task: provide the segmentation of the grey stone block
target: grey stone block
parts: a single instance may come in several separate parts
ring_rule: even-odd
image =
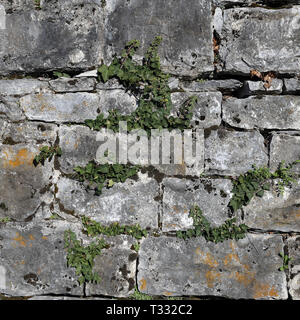
[[[96,84],[96,80],[93,78],[86,78],[82,77],[84,78],[71,78],[73,79],[65,78],[61,78],[54,80],[49,81],[50,87],[53,91],[58,93],[67,92],[83,92],[94,91]]]
[[[221,109],[222,95],[220,92],[216,92],[190,93],[181,93],[172,93],[171,98],[173,105],[172,115],[176,116],[176,114],[181,106],[187,101],[190,96],[196,96],[198,100],[194,107],[193,116],[191,123],[198,128],[207,128],[220,125],[221,121]]]
[[[111,238],[109,242],[110,248],[102,250],[101,255],[95,258],[95,264],[93,271],[98,273],[101,279],[99,284],[86,283],[86,296],[95,295],[101,295],[119,297],[127,297],[133,294],[136,283],[135,279],[137,254],[134,250],[130,249],[135,242],[135,240],[129,237],[121,236],[122,243],[118,243],[117,237]]]
[[[285,92],[291,94],[298,94],[300,91],[300,80],[297,78],[292,78],[288,79],[284,79]]]
[[[34,168],[33,161],[34,157],[39,153],[39,149],[42,145],[30,144],[19,144],[15,145],[0,145],[0,172],[1,176],[0,195],[0,203],[4,203],[5,207],[0,209],[0,216],[10,218],[17,221],[26,221],[31,220],[41,205],[52,202],[54,197],[49,189],[53,173],[53,159],[50,163],[46,161],[44,166],[39,165]]]
[[[83,287],[80,287],[77,281],[77,277],[73,268],[68,268],[66,257],[67,252],[64,248],[64,232],[69,226],[61,221],[62,226],[40,225],[30,224],[24,225],[11,223],[0,226],[0,242],[1,246],[0,257],[0,265],[5,268],[6,281],[5,282],[5,288],[1,288],[1,293],[14,296],[27,296],[54,294],[79,296],[83,295]]]
[[[224,19],[223,28],[221,34],[221,43],[219,52],[221,60],[224,62],[223,71],[238,74],[249,74],[250,70],[254,69],[263,72],[274,71],[282,74],[289,73],[295,73],[299,68],[299,37],[298,39],[299,28],[298,19],[300,11],[300,7],[294,7],[289,9],[282,9],[272,10],[261,8],[243,8],[229,9],[224,11]]]
[[[284,272],[278,270],[282,263],[282,258],[278,255],[283,249],[283,242],[281,236],[259,235],[248,234],[247,237],[237,242],[230,240],[218,244],[207,242],[201,237],[185,241],[170,237],[146,238],[141,245],[138,269],[138,283],[140,291],[151,295],[180,296],[190,295],[195,296],[221,296],[236,299],[287,299],[286,277]]]
[[[283,83],[283,81],[279,79],[273,79],[270,85],[270,87],[265,86],[265,83],[261,81],[245,81],[243,87],[239,93],[239,98],[244,97],[246,97],[252,95],[273,94],[278,94],[282,93]]]
[[[24,120],[25,116],[19,104],[19,99],[11,96],[0,96],[0,118],[4,119],[8,119],[13,121],[17,121]]]
[[[16,79],[14,80],[0,80],[0,95],[7,95],[20,96],[28,94],[45,92],[50,91],[48,88],[48,82],[35,79]]]
[[[232,126],[245,129],[251,129],[255,128],[264,129],[289,129],[300,130],[300,98],[297,96],[262,96],[260,97],[251,97],[243,99],[230,98],[223,102],[223,120]]]
[[[198,181],[193,181],[175,178],[167,178],[163,180],[163,203],[162,226],[162,230],[166,232],[171,231],[184,230],[193,228],[193,219],[189,217],[190,209],[196,205],[202,210],[203,214],[211,224],[213,226],[218,226],[228,219],[228,205],[231,195],[232,184],[230,180],[220,179],[201,179]]]
[[[6,75],[13,73],[28,73],[46,71],[51,71],[56,69],[71,70],[81,70],[92,67],[100,63],[103,41],[104,23],[103,18],[103,9],[94,2],[84,3],[80,1],[69,0],[61,2],[51,2],[40,3],[43,7],[42,10],[33,10],[33,5],[31,0],[31,6],[19,6],[21,10],[14,10],[7,7],[6,22],[6,30],[0,30],[1,51],[0,49],[0,75]]]
[[[138,224],[143,228],[158,228],[158,214],[160,210],[160,205],[154,198],[159,197],[159,187],[156,181],[152,179],[145,181],[138,181],[128,180],[124,183],[115,184],[111,189],[103,189],[100,196],[95,195],[93,191],[87,192],[84,186],[79,182],[65,178],[60,178],[57,184],[57,189],[56,198],[59,202],[61,207],[77,216],[87,216],[98,222],[107,225],[117,222],[123,225],[133,225]]]
[[[254,197],[251,201],[249,205],[243,208],[244,214],[244,223],[252,228],[259,229],[266,231],[273,230],[285,232],[300,232],[300,223],[299,219],[300,211],[299,207],[300,203],[300,179],[293,186],[292,188],[285,188],[284,194],[279,196],[275,188],[271,191],[266,191],[262,198]]]
[[[296,300],[300,300],[300,239],[299,235],[294,237],[290,237],[287,242],[288,246],[288,254],[290,259],[291,259],[289,263],[290,273],[289,288],[289,292],[292,297],[292,299]]]
[[[181,0],[174,5],[173,1],[155,1],[137,0],[125,1],[120,0],[112,2],[107,2],[106,8],[107,12],[106,37],[105,55],[108,62],[111,58],[112,54],[121,52],[126,42],[130,40],[136,39],[141,41],[142,47],[138,54],[138,59],[140,59],[150,43],[157,35],[163,36],[163,43],[160,49],[161,62],[164,70],[173,74],[182,75],[193,77],[202,72],[213,71],[212,27],[212,20],[211,5],[210,1],[198,0],[190,0],[188,7],[185,1]]]
[[[205,170],[211,173],[225,175],[238,175],[252,169],[253,164],[257,165],[257,167],[266,166],[268,163],[268,158],[267,151],[264,145],[264,137],[257,132],[239,132],[219,129],[217,130],[213,130],[207,133],[207,137],[205,140]]]
[[[285,164],[289,164],[297,160],[300,160],[300,132],[294,132],[288,131],[290,132],[282,132],[274,133],[272,137],[270,148],[270,167],[272,170],[276,170],[281,161],[285,161]],[[295,164],[292,169],[296,173],[300,173],[300,164]]]

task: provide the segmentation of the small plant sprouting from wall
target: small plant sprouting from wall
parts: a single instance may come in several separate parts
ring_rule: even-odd
[[[271,184],[274,179],[276,182],[276,187],[278,192],[282,194],[284,191],[284,187],[290,186],[291,184],[295,182],[294,175],[291,170],[293,166],[300,162],[300,160],[297,160],[292,163],[286,166],[284,161],[281,162],[277,170],[273,174],[267,167],[257,168],[253,164],[253,170],[249,170],[246,174],[238,176],[238,179],[233,182],[233,187],[232,191],[233,195],[230,201],[229,206],[232,212],[234,212],[249,204],[251,200],[254,196],[262,197],[267,190],[271,190]]]
[[[55,155],[60,156],[62,155],[62,151],[60,147],[52,147],[44,146],[40,148],[40,153],[36,156],[35,157],[33,161],[33,163],[36,167],[39,164],[45,165],[44,164],[47,158],[49,162],[50,162]]]
[[[207,241],[216,242],[214,243],[222,242],[225,240],[231,239],[238,240],[244,238],[249,228],[244,224],[236,225],[236,219],[234,218],[225,221],[225,223],[218,227],[211,227],[210,223],[204,216],[201,210],[198,206],[194,206],[190,211],[189,217],[193,217],[193,224],[194,228],[186,231],[177,231],[177,238],[185,239],[203,236]]]
[[[280,271],[284,271],[289,269],[289,262],[293,259],[289,258],[289,256],[283,253],[279,253],[279,254],[283,261],[283,265],[279,268]]]

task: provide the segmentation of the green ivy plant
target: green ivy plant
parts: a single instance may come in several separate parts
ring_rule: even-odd
[[[3,224],[10,222],[11,220],[11,218],[9,217],[3,217],[1,218],[0,219],[0,223],[5,223]]]
[[[283,265],[279,268],[280,271],[284,271],[289,269],[289,265],[288,267],[289,261],[293,260],[292,259],[288,257],[290,256],[283,254],[285,253],[279,253],[279,254],[283,261]]]
[[[253,164],[253,170],[249,170],[246,174],[239,176],[233,183],[233,187],[232,191],[233,195],[228,205],[232,212],[234,212],[249,204],[251,200],[254,196],[263,197],[265,190],[271,190],[271,184],[272,180],[276,180],[276,186],[279,193],[284,193],[284,187],[289,186],[294,182],[295,182],[294,175],[291,170],[293,166],[300,162],[300,160],[297,160],[286,166],[284,161],[281,162],[277,170],[273,173],[266,167],[258,168]]]
[[[84,123],[90,128],[96,130],[103,128],[107,128],[117,132],[119,129],[119,121],[126,121],[129,132],[134,129],[144,129],[149,135],[152,129],[161,129],[166,128],[170,130],[174,128],[183,129],[190,128],[190,121],[192,117],[192,111],[197,101],[195,96],[190,97],[179,109],[177,117],[169,116],[172,108],[171,95],[171,91],[168,84],[169,75],[164,73],[161,69],[159,56],[157,51],[162,39],[159,35],[153,41],[149,47],[141,65],[134,61],[133,57],[140,45],[139,40],[133,40],[128,43],[122,52],[120,57],[115,56],[112,62],[109,66],[103,64],[98,68],[99,80],[105,83],[110,79],[117,78],[121,84],[138,98],[138,107],[134,112],[129,115],[122,115],[116,110],[109,111],[109,115],[105,118],[101,113],[95,120],[87,119]]]
[[[46,158],[50,162],[55,155],[60,156],[62,155],[62,151],[60,147],[55,146],[53,147],[44,146],[40,148],[40,153],[36,156],[35,157],[33,161],[33,163],[36,167],[39,163],[40,164],[44,165]]]
[[[67,249],[67,266],[75,268],[77,277],[79,275],[78,281],[81,286],[84,282],[99,283],[101,279],[98,274],[93,272],[94,260],[95,257],[101,254],[102,249],[108,248],[108,246],[103,239],[98,239],[98,241],[94,242],[87,246],[83,246],[80,241],[76,238],[76,234],[70,230],[66,230],[64,236],[65,245],[65,249]]]
[[[193,217],[193,224],[194,228],[186,231],[177,231],[177,238],[185,239],[203,236],[207,240],[215,243],[222,242],[225,240],[231,239],[238,240],[244,238],[249,228],[246,224],[235,225],[236,219],[234,218],[225,221],[225,223],[220,226],[216,227],[211,227],[210,223],[204,216],[201,209],[197,206],[194,206],[190,211],[189,217]]]
[[[122,234],[131,236],[138,240],[144,238],[142,237],[146,237],[148,233],[147,230],[143,229],[138,225],[131,226],[125,225],[119,225],[118,223],[114,223],[109,226],[104,226],[97,222],[90,219],[90,218],[83,216],[82,219],[82,223],[84,227],[84,232],[86,232],[88,236],[90,236],[94,237],[99,235],[114,236],[120,235]]]
[[[112,164],[104,164],[100,165],[93,161],[91,161],[84,167],[79,166],[73,169],[76,173],[74,177],[81,182],[88,181],[89,183],[88,189],[94,189],[96,194],[99,195],[101,194],[103,187],[110,188],[116,183],[121,182],[125,182],[129,178],[135,176],[139,170],[139,166],[132,165]]]
[[[143,293],[140,292],[137,287],[135,287],[135,291],[134,292],[129,298],[132,300],[152,300],[155,299],[151,296],[147,294]]]

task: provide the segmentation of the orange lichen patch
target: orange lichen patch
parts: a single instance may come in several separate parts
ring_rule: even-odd
[[[33,235],[30,234],[29,237],[30,240],[35,240],[35,237],[34,239]]]
[[[12,242],[12,246],[15,248],[19,247],[17,246],[27,247],[27,244],[30,247],[32,247],[32,241],[36,239],[30,234],[27,239],[21,235],[20,234],[19,232],[16,232],[16,236],[11,240],[15,240]]]
[[[4,159],[3,163],[3,167],[5,168],[10,167],[15,168],[24,165],[33,165],[34,153],[30,152],[25,148],[20,149],[17,153],[18,154],[13,155],[14,151],[13,153],[10,147],[10,149],[2,152],[4,153],[6,159]]]
[[[208,267],[214,268],[218,267],[219,263],[217,261],[212,255],[212,254],[208,252],[206,253],[202,252],[199,246],[198,248],[196,248],[195,252],[197,256],[200,256],[201,262],[204,264],[210,266]]]
[[[207,271],[205,276],[206,278],[207,285],[209,288],[213,288],[214,284],[216,280],[220,279],[221,275],[220,273],[213,270],[209,270],[211,271]]]
[[[240,262],[240,261],[237,255],[238,254],[233,253],[231,254],[227,254],[225,257],[223,262],[225,266],[226,266],[232,262],[232,260],[236,260],[239,264]]]
[[[179,213],[180,209],[176,204],[174,207],[173,205],[173,209],[175,213]]]
[[[272,286],[271,290],[270,287],[268,284],[256,283],[254,286],[254,291],[253,298],[256,299],[267,297],[278,297],[278,291]]]
[[[21,246],[26,247],[27,243],[27,242],[23,236],[21,236],[17,231],[16,236],[16,237],[12,239],[15,241]]]
[[[142,279],[138,281],[141,283],[140,288],[141,290],[145,290],[147,286],[147,282],[143,277]]]
[[[42,236],[43,241],[44,240],[48,240],[48,237],[46,236]]]
[[[249,287],[255,280],[255,273],[253,272],[239,272],[237,271],[232,274],[234,275],[232,275],[235,280],[242,284],[246,287]]]
[[[171,296],[174,294],[171,292],[166,291],[162,293],[164,294],[163,295],[167,296]]]

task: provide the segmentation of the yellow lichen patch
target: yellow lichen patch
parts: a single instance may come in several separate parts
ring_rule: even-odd
[[[48,240],[48,237],[44,236],[42,236],[43,241],[44,240]]]
[[[256,283],[255,284],[253,289],[254,291],[253,298],[256,299],[268,297],[278,297],[278,293],[274,286],[270,289],[270,286],[268,284]]]
[[[199,246],[195,251],[196,256],[200,256],[200,260],[203,264],[207,265],[212,268],[214,268],[218,267],[219,264],[218,264],[217,260],[213,257],[211,253],[207,252],[207,253],[202,252]]]
[[[30,240],[35,240],[35,237],[34,239],[33,235],[30,234],[29,237]]]
[[[16,235],[16,237],[12,239],[21,246],[26,247],[27,243],[27,242],[24,237],[17,232]]]
[[[233,260],[236,260],[239,264],[240,262],[240,261],[238,257],[235,253],[230,253],[232,254],[227,254],[225,257],[223,262],[225,266],[229,265]]]
[[[209,288],[213,288],[214,284],[216,280],[220,279],[221,275],[220,273],[213,270],[209,270],[211,271],[207,271],[205,276],[206,278],[207,285]]]
[[[145,290],[147,286],[147,282],[143,277],[140,281],[139,279],[140,284],[140,288],[141,290]]]
[[[25,148],[20,149],[15,155],[11,148],[10,148],[2,152],[5,154],[5,159],[3,159],[3,167],[5,168],[10,167],[15,168],[24,165],[33,165],[34,153],[30,152]]]
[[[171,296],[174,294],[171,292],[166,291],[162,293],[164,294],[162,295],[167,296]]]
[[[250,286],[250,284],[254,282],[255,280],[255,273],[253,272],[241,272],[235,271],[233,275],[234,279],[245,286],[246,288]]]

